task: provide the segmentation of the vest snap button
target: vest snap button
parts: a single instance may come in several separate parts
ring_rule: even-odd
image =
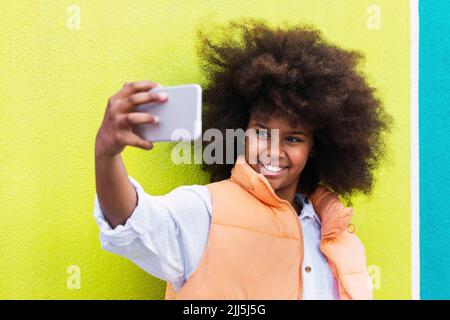
[[[306,266],[305,269],[306,272],[309,273],[313,270],[312,269],[310,266]]]
[[[349,223],[351,224],[348,224],[347,229],[349,233],[354,233],[356,229],[356,227],[353,223]]]

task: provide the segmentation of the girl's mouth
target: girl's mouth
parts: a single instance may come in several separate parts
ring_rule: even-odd
[[[265,176],[272,178],[276,178],[282,176],[286,174],[288,170],[288,166],[273,166],[268,164],[264,164],[259,161],[258,160],[258,165],[259,173],[263,174]]]

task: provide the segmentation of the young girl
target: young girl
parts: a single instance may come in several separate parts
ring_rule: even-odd
[[[391,119],[357,67],[362,54],[344,50],[325,41],[318,30],[307,26],[271,28],[259,20],[231,21],[215,41],[199,32],[201,65],[208,81],[203,90],[204,112],[203,129],[217,128],[225,135],[225,129],[247,129],[257,143],[245,142],[245,154],[236,154],[233,164],[203,163],[203,169],[210,173],[211,184],[181,186],[164,195],[156,196],[147,194],[136,180],[128,176],[120,155],[126,145],[150,150],[153,143],[141,139],[132,132],[131,125],[138,123],[154,123],[158,120],[151,115],[133,112],[134,106],[152,101],[164,102],[168,96],[147,92],[159,84],[148,81],[128,83],[109,100],[104,119],[96,138],[95,151],[96,176],[95,217],[99,227],[102,248],[128,258],[149,273],[167,282],[166,299],[372,299],[371,281],[366,266],[365,249],[355,233],[355,226],[350,222],[354,209],[343,205],[338,196],[350,203],[350,196],[356,192],[370,193],[374,183],[372,173],[382,156],[384,147],[382,132],[389,129]],[[278,149],[267,142],[276,139]]]

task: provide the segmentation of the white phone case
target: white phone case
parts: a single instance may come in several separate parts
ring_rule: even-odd
[[[158,118],[158,123],[134,124],[131,129],[139,136],[148,141],[187,141],[196,140],[201,137],[202,101],[202,91],[200,85],[196,84],[187,84],[183,85],[164,87],[159,87],[149,90],[152,92],[163,92],[168,95],[168,99],[164,103],[155,102],[139,105],[135,109],[136,112],[145,112],[150,113]]]

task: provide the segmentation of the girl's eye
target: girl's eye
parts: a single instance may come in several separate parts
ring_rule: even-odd
[[[263,138],[267,138],[269,137],[268,130],[264,130],[256,129],[256,132],[258,136]]]
[[[301,139],[296,137],[287,137],[288,142],[302,142],[305,141]]]

